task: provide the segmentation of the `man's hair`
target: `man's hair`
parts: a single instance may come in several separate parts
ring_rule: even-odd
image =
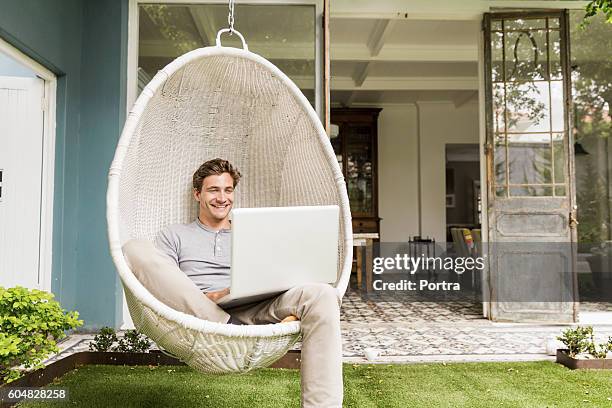
[[[220,175],[224,173],[229,173],[233,180],[233,186],[235,187],[238,183],[241,177],[240,172],[227,160],[217,158],[205,162],[197,169],[193,176],[193,188],[198,191],[200,191],[202,187],[204,178],[213,175]]]

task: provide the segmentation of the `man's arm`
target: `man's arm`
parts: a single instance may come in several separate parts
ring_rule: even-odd
[[[180,246],[178,238],[169,228],[164,228],[159,233],[155,241],[155,246],[163,253],[175,262],[178,267],[179,264],[179,252]],[[204,294],[211,300],[216,303],[220,299],[228,294],[229,294],[229,287],[221,290],[212,292],[205,292]]]
[[[218,291],[208,292],[203,293],[209,298],[209,299],[216,303],[219,302],[217,301],[230,293],[230,288],[226,288]]]
[[[155,246],[163,253],[171,259],[172,259],[177,266],[179,265],[179,245],[178,241],[173,233],[166,227],[160,231],[155,240]]]

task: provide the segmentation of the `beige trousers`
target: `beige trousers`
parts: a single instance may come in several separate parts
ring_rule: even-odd
[[[223,311],[211,301],[211,316],[215,316],[218,322],[226,322],[229,318],[227,313],[247,324],[260,324],[275,323],[292,314],[300,318],[302,331],[301,366],[301,407],[333,408],[342,407],[343,393],[341,336],[340,329],[339,302],[336,290],[328,284],[309,284],[293,288],[273,298],[253,304],[245,305]]]

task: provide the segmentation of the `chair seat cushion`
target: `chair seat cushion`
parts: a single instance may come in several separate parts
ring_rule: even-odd
[[[198,288],[173,261],[155,247],[153,243],[147,240],[130,240],[122,248],[125,258],[133,273],[145,288],[158,300],[175,310],[195,316],[201,319],[221,323],[226,323],[229,316],[203,293]]]

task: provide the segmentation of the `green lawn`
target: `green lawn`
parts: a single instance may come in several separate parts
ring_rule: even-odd
[[[587,371],[572,371],[551,362],[524,363],[484,363],[389,365],[345,365],[345,407],[584,407],[612,407],[612,371],[599,370]],[[70,395],[70,406],[89,407],[267,407],[299,407],[299,372],[295,370],[266,369],[242,375],[202,375],[186,367],[149,367],[85,366],[62,377],[54,386],[68,387]],[[67,406],[63,404],[30,402],[18,405],[22,407],[55,406]]]

